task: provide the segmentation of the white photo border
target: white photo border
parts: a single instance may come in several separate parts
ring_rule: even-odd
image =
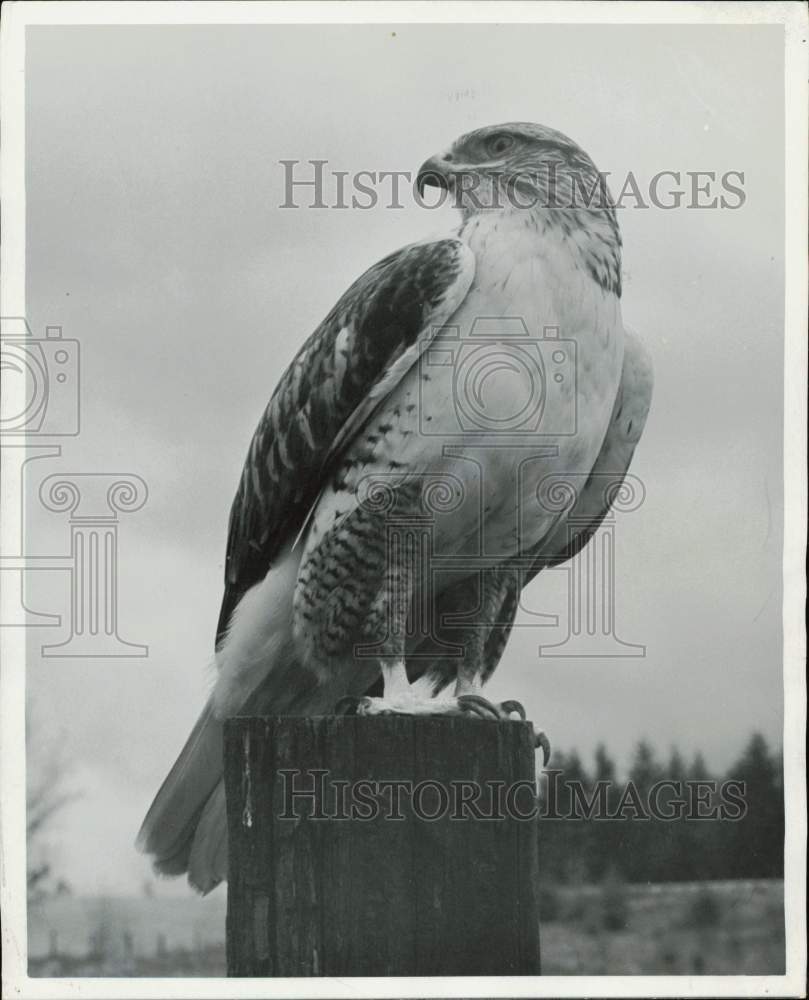
[[[3,145],[0,171],[3,223],[0,305],[2,315],[25,316],[25,29],[34,25],[390,23],[561,23],[737,25],[783,24],[785,57],[785,168],[786,246],[784,412],[784,552],[783,556],[785,867],[786,972],[783,976],[646,976],[251,979],[201,978],[28,978],[25,861],[25,631],[6,629],[0,636],[3,666],[0,672],[0,904],[2,908],[3,995],[24,998],[82,997],[91,998],[351,997],[722,996],[804,996],[806,987],[806,836],[805,738],[806,724],[805,632],[806,470],[807,365],[805,336],[807,313],[806,253],[807,239],[807,7],[801,2],[539,2],[299,2],[129,2],[35,0],[4,4],[0,43]],[[3,544],[20,511],[20,484],[2,476]],[[0,606],[10,598],[0,591]]]

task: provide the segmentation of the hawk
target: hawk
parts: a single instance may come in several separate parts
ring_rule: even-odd
[[[347,696],[358,713],[469,713],[499,719],[520,706],[490,704],[480,692],[502,656],[524,585],[538,572],[574,556],[595,532],[610,506],[601,477],[624,477],[647,417],[652,387],[651,363],[639,339],[624,328],[621,316],[621,239],[614,206],[592,159],[563,133],[532,123],[510,123],[472,131],[421,166],[417,191],[433,184],[461,210],[458,228],[445,237],[405,246],[374,265],[351,286],[301,348],[277,385],[252,439],[230,515],[224,593],[216,640],[217,677],[209,701],[144,820],[137,842],[161,874],[187,874],[192,886],[205,893],[226,877],[226,824],[222,761],[222,720],[236,714],[313,715],[328,713]],[[542,502],[544,485],[567,477],[585,483],[566,510]]]

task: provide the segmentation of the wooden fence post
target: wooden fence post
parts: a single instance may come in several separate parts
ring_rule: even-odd
[[[225,777],[228,810],[229,866],[227,929],[228,974],[232,976],[319,976],[535,975],[539,973],[538,859],[536,813],[534,736],[530,723],[459,717],[391,717],[233,718],[225,729]]]

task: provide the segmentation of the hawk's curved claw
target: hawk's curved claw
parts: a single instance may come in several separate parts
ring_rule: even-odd
[[[509,717],[515,711],[520,717],[522,721],[526,721],[527,718],[525,710],[521,703],[515,700],[503,701],[499,706],[499,708],[505,717]]]
[[[344,696],[338,700],[334,707],[333,712],[334,716],[356,715],[359,704],[359,698],[352,696]]]
[[[474,694],[467,694],[457,696],[457,703],[459,708],[464,711],[468,711],[482,718],[487,718],[498,719],[502,718],[502,714],[495,705],[482,696]]]
[[[547,766],[549,760],[551,755],[551,745],[547,735],[541,730],[536,736],[535,747],[537,748],[541,748],[543,752],[543,767]]]

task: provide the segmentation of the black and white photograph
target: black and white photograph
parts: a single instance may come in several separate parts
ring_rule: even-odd
[[[22,997],[805,996],[806,986],[805,598],[806,500],[807,5],[800,3],[16,3],[2,8],[2,353],[0,619],[2,723],[0,734],[3,995]]]

